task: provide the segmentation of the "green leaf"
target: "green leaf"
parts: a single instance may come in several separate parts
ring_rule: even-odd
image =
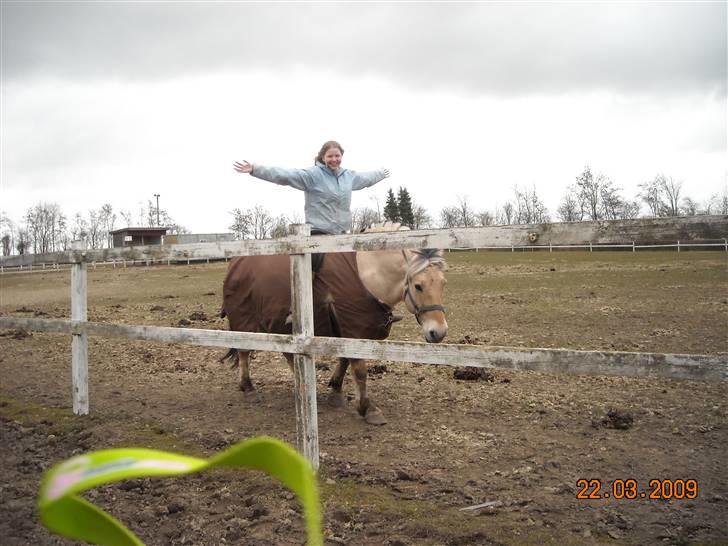
[[[244,467],[262,470],[280,481],[297,495],[303,507],[309,546],[319,546],[323,543],[317,481],[315,473],[307,460],[285,443],[270,437],[257,437],[238,443],[208,460],[155,450],[128,448],[102,450],[76,456],[52,467],[43,477],[38,498],[38,507],[42,523],[53,532],[70,538],[107,546],[143,546],[142,542],[119,521],[77,494],[97,486],[133,478],[184,475],[217,467]]]

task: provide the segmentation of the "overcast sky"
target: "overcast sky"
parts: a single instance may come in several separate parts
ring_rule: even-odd
[[[536,189],[554,218],[557,205],[586,165],[610,178],[626,198],[635,198],[639,185],[660,172],[683,182],[683,194],[700,201],[725,191],[728,177],[726,2],[331,3],[43,2],[2,0],[0,209],[17,222],[28,208],[40,202],[57,203],[68,216],[111,203],[116,211],[131,211],[136,219],[140,207],[160,193],[160,207],[191,232],[224,232],[232,222],[231,209],[262,205],[275,214],[303,214],[303,194],[233,172],[232,161],[241,160],[286,167],[308,167],[323,141],[335,138],[345,147],[344,166],[358,171],[388,167],[393,175],[373,188],[355,193],[354,207],[383,205],[387,189],[403,186],[437,219],[441,208],[465,197],[476,210],[492,210],[513,198],[513,188]]]

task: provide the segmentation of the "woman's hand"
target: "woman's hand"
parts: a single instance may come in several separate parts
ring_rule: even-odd
[[[242,163],[236,161],[233,165],[234,169],[238,172],[248,174],[253,171],[253,165],[244,159]]]
[[[382,169],[384,174],[384,178],[388,178],[390,175],[390,171],[388,169],[384,168],[385,169]]]

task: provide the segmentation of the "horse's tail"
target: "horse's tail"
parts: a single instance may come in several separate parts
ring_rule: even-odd
[[[232,360],[231,368],[235,368],[238,364],[238,350],[235,348],[231,348],[225,355],[217,361],[222,364],[227,360]]]

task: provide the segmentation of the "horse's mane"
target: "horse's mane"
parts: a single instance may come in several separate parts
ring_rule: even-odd
[[[412,276],[416,275],[425,269],[430,266],[435,266],[443,271],[447,271],[447,264],[445,260],[441,249],[425,248],[427,249],[414,249],[410,251],[411,255],[409,260],[408,271],[408,275]]]
[[[416,275],[431,265],[432,265],[444,271],[448,268],[441,249],[414,249],[410,250],[410,256],[408,262],[408,274],[412,276]],[[410,228],[397,222],[385,221],[386,222],[372,223],[362,231],[363,233],[405,231],[410,230]]]

